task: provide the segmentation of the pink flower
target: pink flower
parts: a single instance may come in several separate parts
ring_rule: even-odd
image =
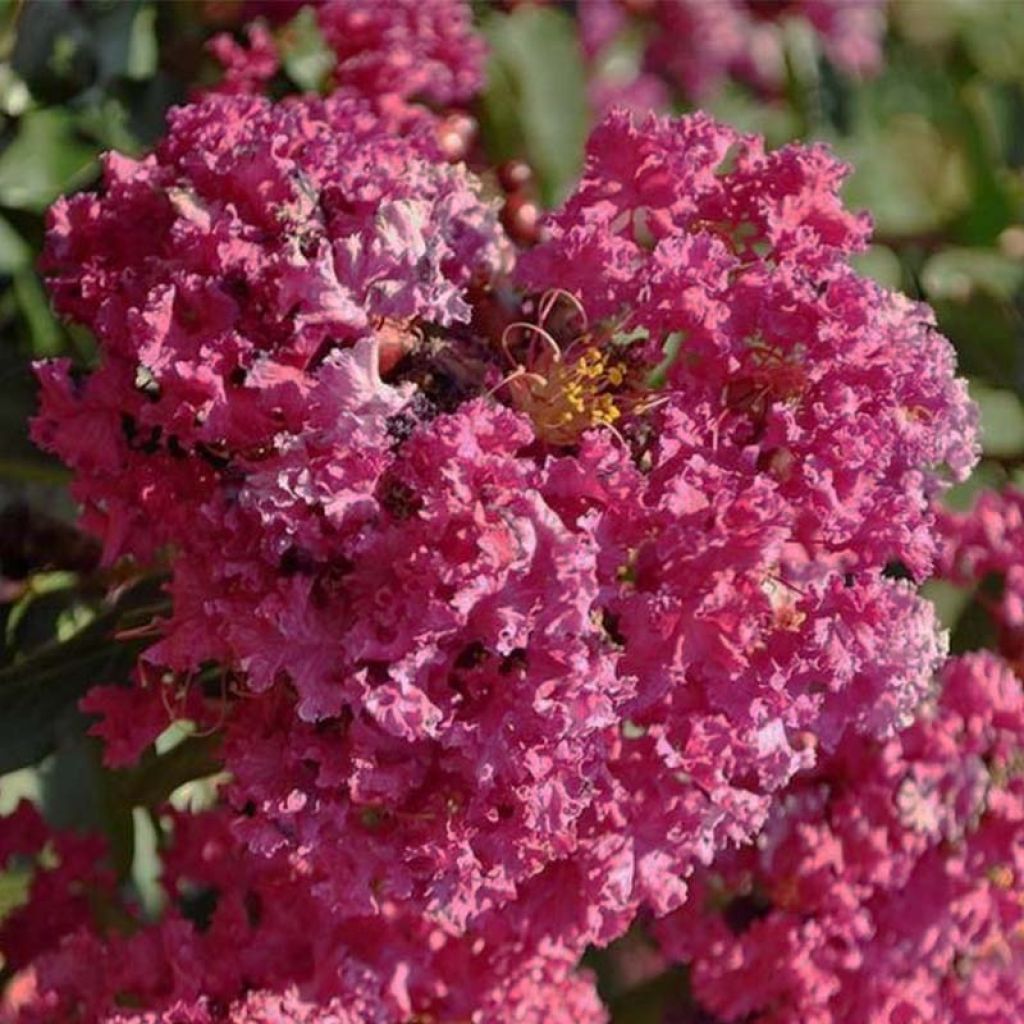
[[[1024,729],[1024,707],[1019,680],[994,655],[983,653],[950,661],[943,673],[941,695],[907,731],[884,745],[850,738],[812,774],[792,783],[756,845],[725,855],[695,882],[695,897],[683,911],[658,926],[665,951],[691,963],[694,987],[700,1003],[722,1020],[777,1024],[848,1021],[933,1020],[955,1024],[1012,1024],[1024,1010],[1022,916],[1019,898],[1024,797],[1019,769]]]
[[[440,107],[469,102],[483,86],[484,41],[473,29],[469,4],[463,0],[338,0],[321,0],[310,4],[327,48],[335,57],[330,79],[332,89],[388,107],[402,101],[423,101]],[[208,47],[225,71],[216,91],[224,93],[263,93],[279,67],[279,45],[267,28],[259,22],[247,26],[248,49],[226,34],[215,37]]]
[[[976,588],[974,598],[992,621],[999,651],[1012,663],[1019,666],[1024,655],[1024,493],[1009,485],[1002,492],[984,491],[979,495],[973,507],[963,514],[940,510],[939,525],[944,544],[939,561],[939,571],[942,576],[960,587]]]
[[[674,85],[690,100],[704,99],[732,78],[763,94],[778,94],[784,85],[787,27],[796,24],[812,37],[833,64],[847,74],[865,78],[881,69],[885,0],[715,0],[653,0],[640,6],[640,14],[632,17],[626,0],[592,0],[580,5],[581,33],[587,56],[599,65],[601,54],[625,28],[646,33],[642,69],[635,82],[640,83],[655,77]],[[598,78],[596,83],[600,89],[614,88],[614,84]],[[629,106],[630,83],[623,91],[623,101]]]

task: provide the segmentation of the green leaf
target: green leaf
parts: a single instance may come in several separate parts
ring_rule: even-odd
[[[0,64],[0,110],[9,117],[13,118],[22,116],[32,103],[32,97],[25,83],[9,64]]]
[[[130,155],[138,155],[144,148],[132,130],[130,122],[130,115],[123,102],[113,97],[109,97],[101,101],[83,108],[76,118],[76,128],[104,150],[113,150]]]
[[[135,841],[131,869],[131,882],[138,896],[140,905],[147,920],[156,920],[166,905],[168,896],[160,881],[162,868],[159,850],[161,835],[159,823],[152,812],[142,808],[135,808],[133,812],[134,832]]]
[[[981,413],[981,437],[983,454],[997,458],[1010,458],[1024,454],[1024,407],[1018,395],[1011,391],[993,388],[978,381],[972,381],[970,387],[971,396],[978,405]]]
[[[969,511],[980,493],[985,490],[997,490],[1006,484],[1007,474],[1004,468],[994,461],[983,460],[975,468],[967,480],[952,487],[944,496],[943,503],[951,509],[961,512]]]
[[[1024,346],[1021,342],[1021,316],[1013,305],[984,291],[977,291],[966,301],[959,300],[931,299],[937,314],[940,330],[952,340],[957,349],[961,373],[984,378],[989,384],[1011,388],[1024,398]]]
[[[891,248],[883,245],[872,245],[865,252],[854,255],[851,261],[856,269],[862,274],[873,279],[885,287],[899,290],[903,283],[903,271],[899,258]]]
[[[669,1011],[679,1014],[686,1008],[692,1008],[689,991],[687,970],[681,968],[672,968],[664,973],[611,999],[609,1007],[613,1024],[663,1024]]]
[[[0,274],[11,275],[29,266],[31,259],[31,251],[29,247],[17,232],[6,219],[0,217]]]
[[[155,808],[166,801],[176,789],[188,782],[214,775],[222,770],[222,764],[217,756],[219,737],[215,734],[188,736],[165,753],[159,754],[151,748],[143,755],[138,764],[129,769],[113,773],[113,785],[122,802],[133,807]]]
[[[156,32],[157,9],[155,5],[146,5],[139,8],[132,21],[128,48],[124,71],[126,77],[133,80],[144,80],[150,77],[156,72],[158,60],[158,44]]]
[[[13,911],[28,902],[30,888],[33,872],[27,869],[20,869],[0,872],[0,922]]]
[[[48,299],[39,278],[32,269],[26,268],[15,275],[13,285],[18,304],[28,326],[33,355],[39,358],[51,357],[61,354],[64,349],[64,336],[56,319],[51,311]]]
[[[944,580],[933,579],[926,582],[922,588],[921,594],[933,604],[942,627],[950,630],[954,628],[961,615],[971,600],[971,593],[967,590]]]
[[[135,585],[69,640],[47,644],[23,659],[0,669],[0,775],[37,762],[56,748],[61,715],[75,705],[82,695],[95,684],[125,681],[148,640],[134,638],[129,640],[117,639],[114,634],[121,630],[149,622],[154,615],[167,608],[157,579],[146,579]]]
[[[41,213],[60,194],[86,182],[94,174],[96,150],[78,139],[75,133],[71,114],[59,107],[29,111],[19,122],[16,136],[0,157],[0,205]]]
[[[922,284],[930,299],[965,300],[979,290],[998,298],[1009,300],[1024,284],[1024,263],[1010,258],[996,251],[984,248],[950,247],[939,252],[929,259],[922,270]]]
[[[31,86],[53,74],[56,50],[63,48],[66,52],[69,46],[81,50],[87,41],[87,31],[79,11],[65,0],[50,0],[44,3],[25,3],[19,16],[12,62],[14,70]]]
[[[4,629],[4,655],[19,653],[27,653],[37,649],[59,636],[58,624],[61,617],[76,601],[76,594],[70,590],[47,593],[34,593],[30,590],[11,607]]]
[[[327,80],[336,63],[336,55],[327,45],[319,28],[315,13],[311,7],[303,7],[286,28],[281,39],[282,60],[286,73],[299,88],[307,91],[322,92],[327,84]]]
[[[1003,584],[999,577],[991,576],[982,581],[972,598],[967,602],[951,631],[950,650],[952,654],[959,654],[998,646],[998,638],[995,623],[985,604],[997,599]]]
[[[120,878],[126,877],[131,864],[134,842],[132,813],[113,788],[111,774],[102,764],[102,743],[86,734],[89,719],[73,706],[69,706],[59,713],[54,730],[56,741],[55,753],[41,765],[38,772],[41,784],[41,807],[47,822],[55,829],[102,833],[107,840],[111,863]]]
[[[935,230],[967,207],[970,201],[969,171],[963,152],[929,120],[920,114],[902,113],[882,121],[865,120],[852,137],[835,141],[840,154],[856,168],[845,191],[849,207],[870,209],[879,235],[889,238],[927,233]]]
[[[158,49],[155,31],[157,12],[155,6],[122,0],[105,9],[90,28],[89,41],[96,58],[96,77],[99,83],[104,84],[118,78],[142,81],[152,76],[157,69]]]
[[[566,195],[581,170],[589,117],[583,61],[572,19],[558,9],[523,5],[509,15],[491,15],[483,27],[491,48],[487,85],[482,102],[482,125],[487,145],[498,161],[524,155],[537,174],[544,202],[551,205]]]
[[[963,41],[971,57],[986,75],[999,79],[1024,81],[1024,67],[1020,58],[1024,49],[1024,7],[1014,3],[977,4],[971,3],[954,4],[954,9],[959,15]]]

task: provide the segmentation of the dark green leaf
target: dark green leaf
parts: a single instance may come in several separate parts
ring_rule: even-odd
[[[88,181],[94,171],[97,151],[77,138],[72,117],[65,109],[49,108],[28,112],[19,122],[17,135],[0,157],[0,206],[42,212],[58,195]]]
[[[524,155],[537,173],[545,203],[552,204],[564,196],[581,170],[589,117],[583,61],[572,19],[560,10],[523,5],[509,15],[495,15],[487,19],[484,29],[491,47],[488,83],[483,99],[483,126],[488,145],[498,160]]]
[[[958,352],[961,372],[974,377],[980,377],[994,386],[1011,388],[1024,398],[1024,324],[1015,305],[999,299],[984,291],[974,292],[966,301],[935,299],[933,305],[938,315],[940,329],[954,342]]]
[[[31,252],[28,246],[18,233],[5,218],[0,217],[0,275],[10,275],[30,265],[31,259]]]
[[[97,684],[125,681],[147,641],[141,639],[119,640],[113,635],[120,630],[147,622],[165,606],[157,581],[150,579],[138,583],[69,640],[48,644],[21,660],[0,670],[0,775],[37,762],[56,748],[58,721],[65,710],[73,706],[90,687]]]
[[[215,774],[223,767],[217,757],[219,738],[216,734],[188,736],[165,753],[159,754],[152,748],[141,758],[139,764],[130,769],[114,773],[113,785],[122,802],[130,806],[154,808],[166,801],[175,790],[185,783]]]
[[[81,48],[86,39],[86,30],[78,11],[65,0],[49,0],[49,2],[24,3],[19,16],[13,59],[14,70],[31,84],[52,74],[52,65],[55,50],[63,41],[72,40],[77,48]]]
[[[988,648],[997,648],[997,631],[992,617],[986,606],[991,602],[998,599],[1003,583],[1002,578],[993,574],[986,578],[979,586],[974,597],[965,607],[951,632],[950,649],[953,655]]]
[[[31,882],[32,872],[28,870],[10,870],[0,873],[0,921],[10,913],[27,902]]]
[[[102,744],[86,734],[88,719],[73,705],[61,711],[55,724],[56,749],[54,755],[47,758],[39,770],[42,809],[49,824],[54,828],[103,833],[107,841],[111,863],[120,878],[124,878],[130,868],[134,843],[132,811],[119,798],[112,786],[110,774],[102,765]]]
[[[28,327],[33,355],[38,358],[52,357],[61,354],[64,348],[64,335],[51,311],[48,299],[41,282],[32,268],[26,268],[15,276],[13,284],[18,303]]]
[[[687,973],[684,969],[674,968],[612,999],[609,1007],[613,1024],[663,1024],[669,1013],[675,1014],[673,1019],[688,1020],[684,1015],[690,1007]],[[696,1021],[695,1016],[688,1019]]]
[[[1024,407],[1019,396],[1014,392],[990,387],[974,380],[971,384],[971,396],[978,405],[981,413],[981,428],[982,450],[986,455],[998,458],[1009,458],[1024,455]]]

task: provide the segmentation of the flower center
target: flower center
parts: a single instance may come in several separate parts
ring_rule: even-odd
[[[573,444],[584,430],[602,426],[612,426],[623,414],[615,399],[614,393],[626,380],[626,368],[621,362],[611,362],[598,347],[585,348],[576,358],[566,358],[545,350],[538,362],[525,368],[527,372],[509,381],[509,391],[516,407],[531,418],[539,437],[548,443],[562,445]]]

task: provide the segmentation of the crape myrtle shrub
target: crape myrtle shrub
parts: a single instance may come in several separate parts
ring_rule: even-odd
[[[369,7],[360,51],[344,57],[356,3],[316,14],[339,58],[329,99],[258,97],[275,72],[273,43],[254,29],[248,51],[222,39],[223,85],[170,113],[165,139],[145,158],[106,157],[101,190],[59,201],[50,213],[43,267],[57,312],[95,334],[101,359],[87,375],[60,361],[40,365],[41,405],[33,436],[71,467],[84,527],[100,540],[105,564],[165,568],[170,601],[128,687],[97,685],[84,700],[112,767],[132,766],[178,716],[219,740],[220,787],[207,809],[165,808],[161,915],[155,921],[119,885],[99,841],[49,830],[27,806],[3,821],[3,860],[38,859],[27,904],[4,919],[0,941],[19,986],[5,1013],[14,1021],[601,1021],[605,1013],[579,956],[624,934],[638,916],[665,918],[667,955],[701,956],[674,934],[704,907],[705,872],[727,870],[734,845],[787,828],[791,804],[820,827],[826,811],[797,795],[860,750],[858,786],[886,786],[884,756],[930,766],[937,753],[903,753],[915,707],[928,698],[946,648],[931,607],[915,590],[941,551],[933,502],[975,462],[975,414],[929,310],[856,274],[848,260],[866,246],[870,225],[837,198],[845,170],[822,146],[774,150],[701,114],[673,120],[611,111],[591,135],[584,177],[529,250],[516,249],[477,175],[446,158],[437,106],[467,94],[480,53],[451,41],[441,5]],[[1008,700],[1005,669],[965,662],[980,707]],[[712,1012],[748,1014],[761,1005],[706,1002]],[[951,961],[936,953],[919,997]]]

